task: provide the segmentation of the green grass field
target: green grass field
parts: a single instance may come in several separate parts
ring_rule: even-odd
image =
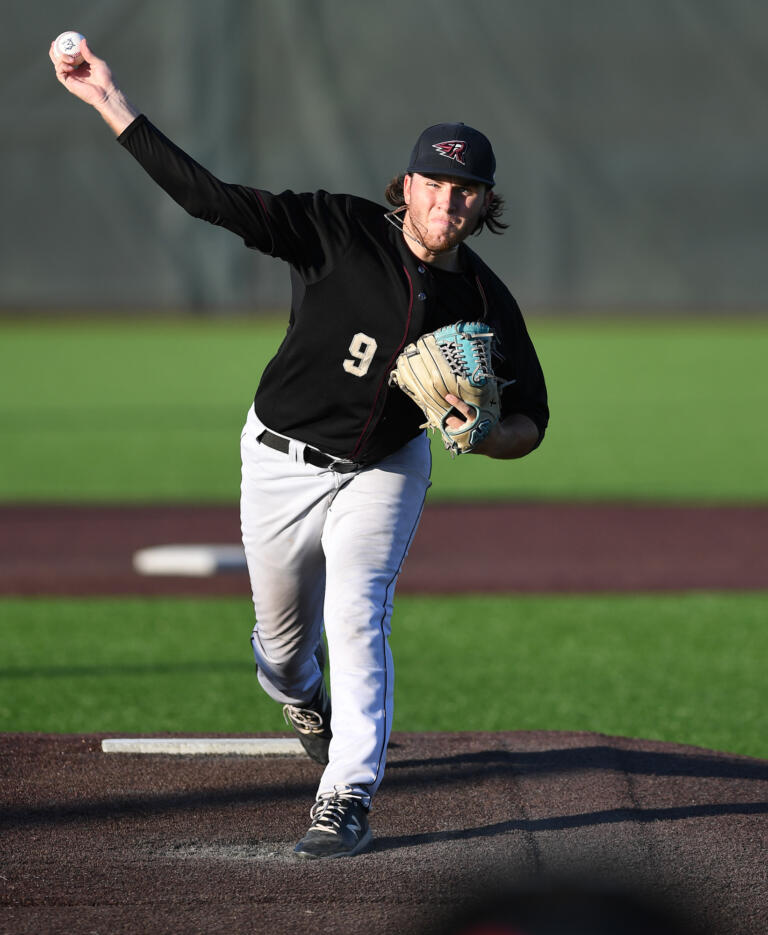
[[[396,602],[393,643],[398,666],[396,730],[582,730],[666,740],[768,758],[764,680],[768,593],[549,597],[469,597],[444,601],[402,596]],[[281,339],[285,324],[272,321],[0,321],[0,501],[175,501],[236,502],[239,484],[239,433],[260,372]],[[549,435],[539,452],[519,462],[494,462],[469,456],[452,462],[437,444],[431,498],[616,499],[691,502],[766,502],[768,498],[768,382],[761,376],[768,353],[768,321],[532,320],[530,328],[547,374],[553,415]],[[252,614],[249,601],[1,599],[0,616],[4,644],[0,672],[0,729],[11,731],[240,732],[284,730],[278,708],[255,687],[248,642]]]
[[[692,594],[657,596],[462,597],[442,600],[404,596],[396,602],[392,643],[396,661],[396,730],[535,730],[591,731],[671,741],[768,758],[764,663],[768,649],[765,595]],[[251,607],[248,600],[114,599],[50,600],[3,600],[4,653],[0,673],[0,730],[71,732],[268,732],[285,730],[278,705],[268,700],[256,684],[250,652]]]
[[[239,481],[239,433],[262,368],[280,342],[285,323],[257,321],[121,321],[0,323],[0,430],[5,441],[0,467],[0,500],[235,500]],[[494,462],[470,456],[453,460],[436,444],[432,499],[457,497],[563,499],[768,500],[768,436],[763,415],[768,408],[768,381],[761,377],[768,354],[768,322],[761,320],[698,321],[693,319],[621,321],[540,320],[529,323],[548,379],[553,417],[549,434],[539,452],[519,462]]]

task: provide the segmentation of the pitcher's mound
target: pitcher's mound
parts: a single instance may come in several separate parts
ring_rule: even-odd
[[[19,933],[268,933],[325,932],[376,935],[447,931],[480,893],[540,879],[575,877],[676,905],[705,923],[707,932],[764,935],[768,904],[764,853],[768,836],[768,762],[685,746],[588,734],[513,732],[393,735],[388,771],[370,817],[376,840],[370,852],[353,859],[305,862],[292,858],[293,845],[305,832],[320,770],[311,760],[294,756],[103,754],[101,736],[2,734],[3,829],[1,890],[4,931]]]

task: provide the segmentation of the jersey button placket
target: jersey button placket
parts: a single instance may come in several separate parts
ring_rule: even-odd
[[[427,297],[427,293],[422,290],[417,293],[417,299],[420,301],[426,301]],[[417,268],[417,272],[421,275],[425,275],[427,271],[425,266],[423,264],[419,264]]]

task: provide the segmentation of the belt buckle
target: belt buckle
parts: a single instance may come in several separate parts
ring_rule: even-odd
[[[350,460],[328,456],[329,458],[328,468],[339,473],[349,473],[359,468],[356,462]]]

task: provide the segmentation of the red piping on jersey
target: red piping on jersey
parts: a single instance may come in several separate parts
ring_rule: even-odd
[[[399,345],[388,362],[377,390],[369,416],[363,429],[349,457],[353,460],[362,445],[371,423],[383,388],[388,380],[390,371],[397,357],[405,345],[410,327],[413,308],[413,283],[407,268],[402,266],[409,284],[409,300],[405,331]]]
[[[487,321],[488,313],[488,304],[485,292],[480,278],[477,274],[475,278],[477,287],[482,299],[483,305],[483,319]]]

